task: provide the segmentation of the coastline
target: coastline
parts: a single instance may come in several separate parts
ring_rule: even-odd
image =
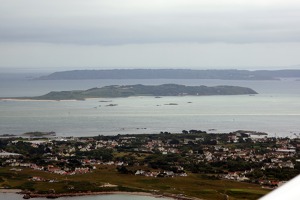
[[[30,99],[25,99],[27,98],[21,99],[22,98],[18,99],[20,98],[0,98],[0,101],[11,101],[26,102],[50,102],[65,101],[80,101],[75,99],[65,100],[46,100]]]
[[[23,191],[20,189],[0,189],[0,193],[19,193],[19,194]]]
[[[63,197],[69,197],[88,196],[107,195],[128,195],[143,196],[147,196],[159,198],[167,198],[177,200],[201,200],[201,199],[194,197],[187,197],[182,195],[167,193],[161,194],[142,192],[133,192],[115,191],[95,192],[82,192],[70,193],[50,194],[41,194],[29,192],[19,190],[15,190],[8,193],[11,193],[24,194],[23,198],[25,199],[36,198],[51,198],[51,199]],[[6,192],[2,192],[0,189],[0,193],[4,193]]]

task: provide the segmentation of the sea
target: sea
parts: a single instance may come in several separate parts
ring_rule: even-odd
[[[148,133],[155,134],[162,132],[180,133],[184,130],[196,129],[214,133],[226,133],[238,130],[244,130],[266,132],[269,136],[284,137],[298,137],[300,132],[300,81],[295,79],[267,80],[262,81],[258,80],[249,81],[239,80],[168,79],[148,79],[118,80],[114,79],[96,80],[36,80],[34,75],[0,74],[0,98],[7,98],[0,100],[0,135],[7,134],[21,135],[26,132],[39,131],[48,132],[53,131],[60,137],[73,136],[87,136]],[[189,85],[204,85],[208,86],[227,85],[250,87],[259,93],[255,95],[208,96],[177,96],[163,97],[141,96],[122,98],[109,98],[87,99],[83,101],[48,101],[14,100],[13,97],[28,97],[42,95],[52,91],[82,90],[110,85],[128,85],[135,84],[156,85],[170,83]]]

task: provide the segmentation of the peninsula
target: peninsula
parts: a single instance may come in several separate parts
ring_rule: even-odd
[[[138,84],[136,85],[121,85],[123,86],[115,85],[107,86],[99,88],[93,88],[86,90],[60,91],[53,91],[47,94],[41,96],[33,97],[26,97],[26,99],[43,100],[83,100],[87,98],[114,98],[118,97],[141,96],[182,96],[189,95],[193,96],[216,95],[236,95],[257,94],[257,92],[249,88],[236,86],[217,86],[211,87],[203,86],[189,86],[173,84],[153,85],[144,85]]]

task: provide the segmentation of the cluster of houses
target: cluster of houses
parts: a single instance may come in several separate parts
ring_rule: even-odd
[[[238,171],[234,172],[228,172],[228,173],[223,175],[222,178],[230,180],[241,181],[247,181],[251,180],[247,177],[246,178],[246,174],[247,174],[251,171]]]
[[[7,165],[17,169],[16,167],[29,167],[35,170],[40,170],[63,175],[69,175],[89,173],[99,165],[103,165],[128,166],[126,162],[113,159],[105,162],[100,159],[90,159],[86,158],[79,161],[83,166],[70,169],[66,166],[60,167],[51,163],[51,161],[67,163],[69,158],[75,157],[78,153],[90,152],[99,149],[110,149],[114,151],[122,151],[122,147],[125,151],[143,153],[148,155],[159,152],[163,155],[174,154],[178,154],[182,155],[183,151],[190,160],[189,162],[202,163],[210,163],[231,160],[241,160],[246,162],[259,163],[263,161],[263,165],[259,170],[263,171],[269,169],[280,169],[285,168],[294,169],[296,164],[300,161],[297,149],[300,149],[300,140],[297,138],[292,139],[288,138],[272,138],[263,133],[237,131],[237,132],[226,134],[201,134],[192,136],[189,134],[177,134],[178,137],[165,135],[160,136],[160,134],[146,135],[110,136],[83,138],[61,138],[42,140],[21,140],[24,142],[28,142],[32,148],[38,148],[42,145],[46,150],[43,156],[49,164],[41,166],[34,163],[28,163],[25,158],[19,159],[21,154],[10,152],[6,152],[0,149],[0,158],[3,160],[2,165]],[[149,170],[136,170],[134,175],[153,177],[164,177],[187,176],[184,171],[179,173],[168,171],[152,172]],[[251,179],[247,176],[251,171],[242,171],[224,172],[221,177],[225,179],[240,181],[248,181]],[[262,185],[266,184],[273,185],[277,180],[259,180]],[[18,142],[17,140],[9,141],[12,145]]]
[[[172,171],[165,171],[167,170],[161,171],[154,171],[150,172],[152,171],[137,170],[135,173],[135,175],[141,176],[152,177],[174,177],[178,176],[183,177],[189,176],[184,171],[182,172],[176,173]]]
[[[72,170],[68,168],[63,168],[52,165],[42,166],[38,166],[37,164],[33,163],[21,163],[23,162],[16,159],[10,159],[5,162],[9,166],[14,167],[10,170],[17,171],[21,171],[22,169],[15,167],[21,167],[30,168],[35,170],[44,171],[51,173],[63,175],[67,175],[84,174],[89,172],[93,169],[96,169],[95,165],[91,170],[91,168],[87,167],[77,167],[73,170]]]

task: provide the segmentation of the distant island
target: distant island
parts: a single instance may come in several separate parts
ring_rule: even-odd
[[[52,136],[56,136],[56,133],[52,131],[50,132],[44,132],[37,131],[33,132],[29,132],[23,133],[23,136],[36,137],[41,137]]]
[[[190,95],[194,96],[215,95],[236,95],[257,94],[257,92],[249,88],[236,86],[217,86],[211,87],[203,86],[189,86],[173,84],[153,85],[144,85],[138,84],[136,85],[121,85],[123,86],[115,85],[107,86],[99,88],[93,88],[86,90],[62,91],[53,91],[47,94],[41,96],[33,97],[26,97],[26,99],[43,100],[83,100],[87,98],[114,98],[119,97],[142,96],[181,96]],[[18,98],[23,100],[25,98]]]
[[[69,71],[55,72],[46,76],[39,77],[38,80],[72,80],[95,79],[211,79],[234,80],[278,80],[281,78],[300,78],[300,70],[291,69],[287,70],[258,70],[254,71],[229,69],[223,70],[202,70],[180,69],[113,69],[111,70],[77,70]]]

